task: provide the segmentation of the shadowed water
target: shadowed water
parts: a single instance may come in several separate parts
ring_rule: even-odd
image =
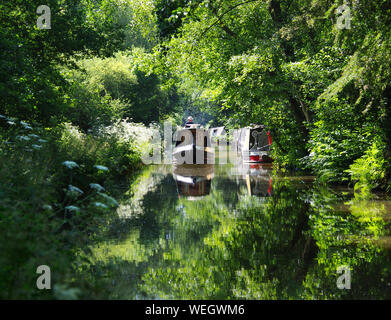
[[[370,199],[354,194],[347,188],[331,188],[314,183],[314,178],[273,172],[271,165],[237,163],[224,165],[184,166],[157,165],[146,167],[132,187],[130,196],[122,201],[105,241],[95,244],[87,258],[91,266],[80,275],[89,278],[93,289],[103,298],[116,299],[391,299],[391,242],[390,234],[391,202],[384,197],[374,195]],[[342,285],[351,289],[338,289],[337,280],[341,277]],[[347,285],[347,267],[350,271],[351,286]],[[336,272],[343,265],[346,271]]]

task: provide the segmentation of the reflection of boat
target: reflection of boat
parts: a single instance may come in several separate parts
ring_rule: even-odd
[[[267,197],[273,196],[272,195],[272,178],[268,176],[257,176],[247,175],[246,179],[246,183],[248,191],[250,196]]]
[[[234,141],[233,148],[239,153],[242,158],[244,162],[256,163],[263,162],[272,162],[273,160],[270,156],[271,137],[265,126],[261,125],[256,126],[243,128],[235,130],[233,135]]]
[[[214,150],[211,145],[211,141],[210,136],[208,130],[202,128],[197,124],[192,124],[187,128],[183,128],[174,133],[175,146],[173,152],[173,163],[178,165],[185,164],[214,164]]]
[[[236,173],[245,181],[248,193],[251,196],[263,197],[267,197],[272,196],[272,181],[271,174],[272,166],[271,164],[251,163],[243,163],[236,167]]]
[[[185,197],[189,200],[194,200],[199,199],[206,195],[210,194],[211,182],[214,175],[214,166],[206,164],[207,165],[180,165],[174,166],[173,175],[174,179],[176,180],[179,197]]]

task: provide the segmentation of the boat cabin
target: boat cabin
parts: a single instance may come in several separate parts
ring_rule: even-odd
[[[273,161],[269,154],[270,154],[271,139],[270,132],[268,132],[265,126],[261,125],[255,125],[251,127],[247,127],[235,130],[233,134],[233,141],[231,146],[240,156],[244,162],[252,162],[256,163],[261,162],[271,162]]]
[[[183,164],[214,164],[214,149],[212,148],[212,144],[210,136],[209,131],[203,128],[201,128],[199,124],[192,124],[187,128],[182,128],[178,130],[174,133],[174,138],[175,146],[173,152],[173,163],[178,165]]]

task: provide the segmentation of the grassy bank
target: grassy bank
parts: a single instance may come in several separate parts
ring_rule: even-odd
[[[76,280],[74,275],[77,268],[74,255],[75,251],[98,239],[108,225],[108,221],[115,215],[118,204],[117,200],[121,195],[120,183],[129,186],[129,182],[142,166],[141,159],[141,149],[147,142],[150,129],[142,125],[138,125],[123,121],[108,127],[102,127],[96,134],[83,134],[77,127],[67,124],[49,129],[38,127],[16,119],[12,119],[2,116],[1,120],[0,139],[0,225],[0,299],[70,298],[82,296],[84,287],[89,284]],[[36,281],[39,276],[36,272],[39,265],[48,265],[51,270],[53,290],[37,290]]]

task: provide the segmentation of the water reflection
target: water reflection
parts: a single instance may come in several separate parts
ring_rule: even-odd
[[[159,166],[147,168],[132,188],[132,197],[124,200],[118,217],[112,221],[112,228],[103,241],[91,247],[91,253],[86,256],[91,266],[79,276],[87,277],[101,298],[124,299],[352,299],[391,299],[390,201],[384,198],[364,200],[349,193],[314,184],[311,177],[275,175],[270,166],[237,163],[232,164],[201,167],[177,166]],[[342,265],[348,265],[352,271],[351,290],[339,290],[336,283],[338,277],[337,268]]]
[[[243,162],[235,166],[236,172],[234,173],[238,174],[240,179],[244,180],[246,184],[248,193],[250,196],[267,197],[272,195],[272,164],[248,163]]]
[[[173,177],[176,182],[179,198],[184,197],[189,200],[196,200],[210,194],[212,180],[214,177],[214,165],[173,165]],[[239,163],[230,170],[231,179],[236,179],[239,185],[246,184],[248,196],[267,197],[272,196],[272,165],[256,163],[252,164],[248,163]]]
[[[189,200],[197,200],[202,198],[210,193],[211,186],[211,182],[213,178],[214,174],[214,165],[210,164],[202,165],[188,165],[173,165],[173,177],[176,182],[179,197],[185,197]]]

